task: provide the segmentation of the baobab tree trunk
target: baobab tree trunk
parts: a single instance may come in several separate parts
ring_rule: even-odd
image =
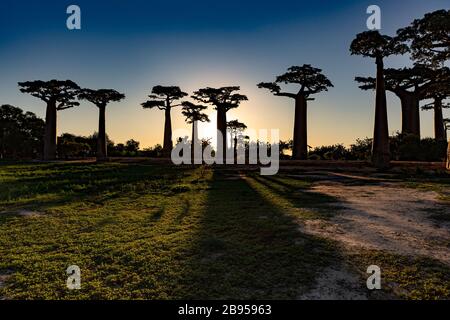
[[[173,147],[172,137],[171,116],[171,107],[167,106],[165,110],[165,120],[164,133],[163,150],[164,156],[169,157],[170,157],[171,151]]]
[[[420,113],[419,100],[416,95],[412,93],[402,92],[397,94],[401,101],[402,115],[402,134],[413,134],[420,137]]]
[[[57,132],[57,114],[56,101],[50,101],[47,103],[46,114],[45,128],[44,139],[44,149],[43,160],[52,160],[56,159],[56,154]]]
[[[442,99],[435,98],[434,103],[434,125],[435,139],[438,141],[446,141],[447,139],[446,130],[444,124],[442,108]]]
[[[106,136],[105,121],[105,117],[106,107],[104,106],[99,106],[99,123],[97,147],[97,160],[105,160],[107,157],[107,151]]]
[[[402,101],[401,100],[402,118],[402,127],[401,132],[402,134],[406,134],[410,132],[409,123],[410,116],[409,113],[409,106]]]
[[[402,127],[401,132],[402,134],[406,134],[411,133],[410,123],[411,115],[410,116],[411,110],[411,100],[409,95],[403,93],[401,94],[397,94],[400,99],[401,103],[401,107],[402,115],[401,114],[402,122]]]
[[[306,97],[300,95],[295,98],[294,132],[293,141],[293,160],[307,160],[307,102]]]
[[[219,148],[222,152],[222,159],[223,163],[225,163],[227,146],[227,139],[226,122],[227,124],[226,117],[226,110],[223,108],[218,107],[220,108],[217,108],[217,131],[221,133],[222,137],[217,139],[217,147],[219,152]]]
[[[421,133],[420,130],[420,101],[417,97],[413,96],[411,96],[410,117],[410,124],[411,134],[412,134],[420,138]]]
[[[377,58],[376,61],[377,68],[376,89],[375,116],[374,134],[373,138],[372,153],[372,161],[375,166],[379,168],[385,168],[389,166],[389,135],[388,128],[387,107],[385,86],[384,77],[384,67],[382,58]]]

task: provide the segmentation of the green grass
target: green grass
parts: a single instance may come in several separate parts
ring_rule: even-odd
[[[304,234],[299,231],[299,224],[306,219],[328,219],[337,213],[332,204],[336,199],[310,190],[312,182],[283,175],[268,177],[206,167],[181,167],[140,164],[110,163],[9,164],[0,166],[0,276],[7,275],[7,279],[0,291],[0,297],[11,299],[218,299],[223,298],[246,299],[295,299],[312,287],[318,274],[327,267],[347,258],[333,241]],[[449,278],[443,273],[436,273],[429,277],[422,272],[430,282],[407,286],[405,298],[429,297],[434,298],[446,297],[448,288],[441,285],[434,294],[429,285]],[[70,291],[66,287],[66,268],[74,263],[81,268],[82,289]],[[409,262],[404,259],[392,266],[391,274],[395,278]],[[372,258],[369,253],[361,253],[353,262],[368,263]],[[34,212],[35,216],[25,216],[18,214],[24,210]],[[428,270],[421,263],[419,270]]]
[[[300,234],[293,218],[261,197],[245,180],[228,180],[220,173],[207,168],[180,168],[133,164],[106,163],[102,164],[38,164],[2,166],[0,172],[0,252],[0,274],[11,274],[5,286],[0,289],[0,295],[12,299],[24,298],[43,299],[120,299],[243,298],[295,298],[313,284],[316,273],[335,258],[332,246],[329,242]],[[82,290],[69,292],[65,285],[67,266],[77,264],[82,271]],[[22,210],[34,211],[40,215],[27,217],[16,215]]]
[[[450,299],[450,267],[436,260],[423,257],[409,257],[378,251],[362,251],[357,254],[350,256],[351,262],[362,274],[366,272],[361,266],[376,265],[380,267],[382,275],[382,289],[397,299],[419,299],[421,300]]]

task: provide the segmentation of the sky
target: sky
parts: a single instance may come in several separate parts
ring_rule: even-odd
[[[393,35],[397,29],[408,25],[413,19],[422,17],[427,12],[450,7],[449,0],[329,1],[284,1],[236,1],[177,1],[131,0],[125,1],[43,0],[39,1],[1,0],[0,5],[0,104],[10,104],[35,113],[41,117],[45,117],[45,104],[38,99],[19,92],[17,82],[30,80],[71,79],[81,86],[95,89],[106,88],[115,89],[126,94],[126,100],[108,105],[106,126],[109,137],[118,144],[132,138],[141,142],[141,148],[163,143],[164,111],[144,109],[140,106],[155,85],[176,85],[190,94],[199,88],[238,85],[249,100],[236,109],[228,111],[228,120],[237,119],[253,129],[280,129],[280,139],[291,140],[294,120],[294,105],[291,99],[273,96],[269,91],[257,88],[256,83],[272,81],[290,66],[308,64],[321,69],[334,85],[329,91],[317,95],[308,105],[308,144],[313,146],[341,143],[349,145],[357,139],[372,136],[374,115],[374,92],[360,90],[354,80],[355,76],[372,76],[376,73],[373,59],[350,55],[349,46],[356,33],[366,31],[367,7],[376,3],[381,9],[381,33]],[[79,107],[64,110],[58,113],[58,134],[67,133],[90,135],[98,129],[98,109],[84,100]],[[393,94],[388,93],[389,132],[393,133],[401,128],[400,102]],[[66,8],[73,3],[81,8],[81,30],[68,30],[66,26]],[[421,111],[422,136],[433,136],[433,111]],[[211,106],[208,111],[212,123],[199,125],[200,135],[213,138],[215,127],[215,112]],[[190,128],[181,114],[180,108],[173,108],[172,113],[173,130]],[[403,67],[412,64],[408,56],[386,58],[386,67]],[[447,110],[443,116],[450,117]]]

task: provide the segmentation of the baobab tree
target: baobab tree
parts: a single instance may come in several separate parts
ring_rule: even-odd
[[[376,83],[375,120],[372,151],[372,161],[375,166],[379,168],[384,168],[389,166],[390,157],[389,152],[389,137],[387,111],[386,93],[384,75],[384,58],[391,55],[402,54],[407,51],[407,46],[396,39],[385,35],[381,35],[378,31],[368,31],[357,34],[350,46],[351,55],[360,55],[366,57],[374,58],[377,67],[376,78]]]
[[[240,134],[247,129],[247,127],[244,123],[240,122],[236,119],[237,120],[232,120],[228,122],[227,123],[227,127],[230,131],[233,142],[233,152],[235,161],[237,161],[237,151],[238,135]]]
[[[74,82],[70,80],[54,80],[44,81],[38,80],[34,81],[20,82],[18,84],[22,93],[27,93],[44,101],[47,105],[46,110],[43,160],[51,160],[56,159],[57,127],[57,111],[60,111],[80,105],[75,100],[79,92],[80,87]]]
[[[198,142],[198,122],[209,122],[210,120],[207,114],[203,113],[202,111],[206,110],[207,106],[196,104],[188,101],[184,101],[180,104],[182,104],[182,113],[186,118],[186,123],[192,124],[192,128],[191,155],[192,163],[194,163],[194,158],[195,154],[194,152],[195,148],[194,147]]]
[[[295,100],[294,132],[293,135],[293,159],[298,160],[307,160],[307,101],[315,100],[309,96],[325,91],[328,91],[328,87],[334,87],[330,80],[323,74],[321,69],[315,68],[308,64],[300,66],[291,66],[286,73],[277,77],[275,82],[260,82],[257,87],[267,89],[276,96],[288,97]],[[279,83],[300,85],[299,91],[296,93],[282,92]]]
[[[194,92],[192,98],[200,102],[208,104],[212,104],[217,112],[217,130],[221,133],[222,137],[217,142],[217,151],[222,154],[222,160],[225,162],[227,146],[227,137],[226,133],[227,124],[226,115],[229,110],[239,107],[242,101],[249,100],[246,96],[235,92],[240,90],[240,86],[226,86],[228,87],[213,88],[209,87],[200,89]]]
[[[188,94],[184,92],[177,86],[163,86],[159,85],[152,88],[152,94],[148,96],[151,99],[141,104],[143,108],[149,108],[147,109],[157,108],[165,111],[165,120],[164,133],[163,148],[163,152],[165,156],[169,156],[173,146],[172,136],[171,113],[171,109],[174,107],[181,106],[181,104],[174,104],[174,102],[188,95]]]
[[[115,90],[111,89],[101,89],[97,90],[89,89],[82,89],[78,95],[79,99],[86,100],[94,104],[99,110],[99,123],[97,139],[97,152],[96,154],[97,160],[103,160],[107,159],[107,143],[105,123],[106,106],[111,102],[116,102],[120,101],[125,98],[125,95]]]
[[[402,120],[402,134],[413,134],[420,137],[420,101],[425,99],[425,93],[427,89],[434,81],[436,74],[433,70],[422,65],[416,65],[411,68],[394,69],[390,68],[384,71],[385,83],[385,89],[392,92],[401,100]],[[372,77],[356,77],[355,80],[360,84],[359,88],[365,90],[376,89],[376,79]]]

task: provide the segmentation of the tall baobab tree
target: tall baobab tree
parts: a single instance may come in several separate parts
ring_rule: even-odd
[[[202,111],[206,110],[207,106],[195,104],[191,102],[187,101],[182,101],[182,113],[186,118],[186,122],[193,125],[192,126],[191,151],[191,155],[192,163],[194,163],[195,154],[194,149],[195,151],[195,145],[198,144],[198,122],[209,122],[210,120],[207,114],[203,113]]]
[[[422,65],[416,65],[411,68],[394,69],[390,68],[384,71],[385,83],[386,90],[393,92],[401,100],[402,118],[402,134],[410,133],[420,137],[420,100],[425,99],[425,93],[427,89],[434,81],[436,74],[433,70]],[[361,85],[359,87],[364,90],[376,89],[376,79],[372,77],[356,77],[355,80]]]
[[[148,96],[151,99],[141,104],[143,108],[157,108],[165,111],[164,141],[163,142],[163,152],[165,156],[169,156],[173,145],[172,136],[171,113],[171,108],[179,106],[182,104],[174,104],[174,102],[188,95],[188,94],[184,92],[177,86],[163,86],[159,85],[152,88],[152,94]]]
[[[225,163],[227,146],[227,137],[226,133],[227,124],[226,115],[229,110],[239,107],[241,102],[249,99],[246,96],[235,92],[240,90],[240,86],[226,86],[228,87],[213,88],[209,87],[200,89],[194,92],[192,98],[200,102],[213,105],[217,111],[217,130],[222,134],[222,139],[218,139],[217,144],[217,150],[222,153],[222,161]]]
[[[425,14],[423,18],[414,20],[409,27],[398,30],[397,33],[398,37],[402,40],[410,42],[410,48],[412,59],[421,63],[428,64],[434,67],[440,67],[450,60],[450,10],[444,9]],[[447,169],[450,169],[450,143],[449,141],[447,156]]]
[[[236,119],[237,120],[232,120],[228,122],[227,123],[227,127],[230,131],[233,142],[234,159],[237,161],[237,151],[238,135],[240,134],[247,129],[247,127],[244,123],[240,122]]]
[[[380,168],[384,168],[389,166],[390,157],[389,152],[389,139],[386,96],[386,92],[384,76],[384,58],[391,55],[405,53],[407,49],[406,45],[401,43],[394,38],[385,35],[381,35],[378,31],[368,31],[357,34],[350,46],[351,55],[360,55],[366,57],[374,58],[377,67],[376,78],[375,120],[372,151],[372,161],[375,166]]]
[[[422,110],[434,110],[434,129],[435,139],[439,141],[447,141],[447,132],[443,116],[443,108],[450,108],[450,104],[445,104],[444,100],[450,97],[450,69],[446,68],[443,68],[446,72],[441,73],[441,75],[447,74],[442,78],[438,77],[436,82],[428,88],[425,94],[425,99],[431,99],[434,101],[422,106]]]
[[[18,83],[21,92],[27,93],[44,101],[47,105],[45,123],[44,147],[43,160],[51,160],[56,159],[57,127],[57,111],[60,111],[80,105],[75,100],[79,92],[80,87],[74,82],[70,80],[54,80],[44,81],[40,80],[23,82]]]
[[[99,123],[97,139],[97,152],[96,154],[97,160],[103,160],[107,159],[107,141],[105,123],[106,106],[111,102],[117,102],[125,98],[125,95],[115,90],[111,89],[101,89],[97,90],[89,89],[82,89],[78,95],[79,99],[86,100],[94,104],[99,110]]]
[[[275,82],[263,82],[256,85],[260,88],[264,88],[270,90],[275,96],[279,96],[291,98],[295,100],[294,131],[293,136],[293,159],[298,160],[307,160],[307,101],[315,100],[309,96],[325,91],[328,91],[328,87],[334,87],[330,80],[323,74],[321,69],[315,68],[308,64],[300,66],[291,66],[286,73],[277,77]],[[282,92],[279,83],[300,85],[299,91],[295,93]]]

